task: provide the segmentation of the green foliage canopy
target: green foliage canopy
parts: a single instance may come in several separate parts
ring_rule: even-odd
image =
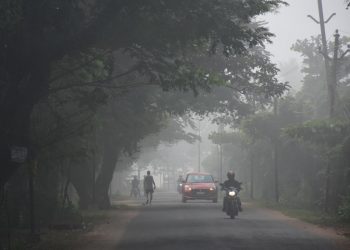
[[[320,120],[316,120],[312,121],[309,121],[301,125],[293,126],[285,129],[283,132],[290,136],[316,145],[323,145],[331,147],[336,145],[340,143],[349,135],[350,131],[350,125],[348,122],[344,121]]]

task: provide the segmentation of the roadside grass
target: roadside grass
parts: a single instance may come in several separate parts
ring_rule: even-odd
[[[269,202],[262,202],[262,206],[275,210],[277,210],[288,216],[300,219],[300,220],[314,224],[322,225],[327,226],[333,226],[338,224],[341,222],[337,216],[324,213],[325,212],[302,208],[292,207],[289,206],[284,204],[280,204]]]
[[[341,234],[347,237],[350,237],[350,223],[343,221],[340,217],[335,214],[329,214],[322,211],[317,210],[298,207],[292,207],[285,204],[279,204],[274,202],[264,201],[254,201],[253,204],[258,207],[268,208],[274,210],[278,211],[282,213],[287,216],[298,219],[302,220],[302,221],[321,226],[333,228]]]

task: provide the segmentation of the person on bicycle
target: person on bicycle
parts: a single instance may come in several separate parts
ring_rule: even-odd
[[[139,186],[140,182],[137,178],[135,175],[131,183],[131,189],[130,196],[140,197],[140,191]]]

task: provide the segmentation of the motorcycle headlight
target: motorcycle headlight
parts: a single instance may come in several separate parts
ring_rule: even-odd
[[[178,185],[182,186],[184,184],[181,183]]]
[[[236,192],[234,191],[230,191],[229,194],[229,196],[235,196],[236,194]]]

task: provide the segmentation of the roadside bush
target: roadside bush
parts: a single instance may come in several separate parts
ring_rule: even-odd
[[[83,226],[83,218],[81,212],[71,203],[68,204],[68,205],[62,208],[57,210],[55,214],[52,226],[55,229],[66,229],[71,228],[71,229],[75,228],[79,228]]]
[[[345,222],[350,223],[350,195],[349,195],[345,197],[344,198],[338,210],[339,217],[341,218],[343,222]]]

